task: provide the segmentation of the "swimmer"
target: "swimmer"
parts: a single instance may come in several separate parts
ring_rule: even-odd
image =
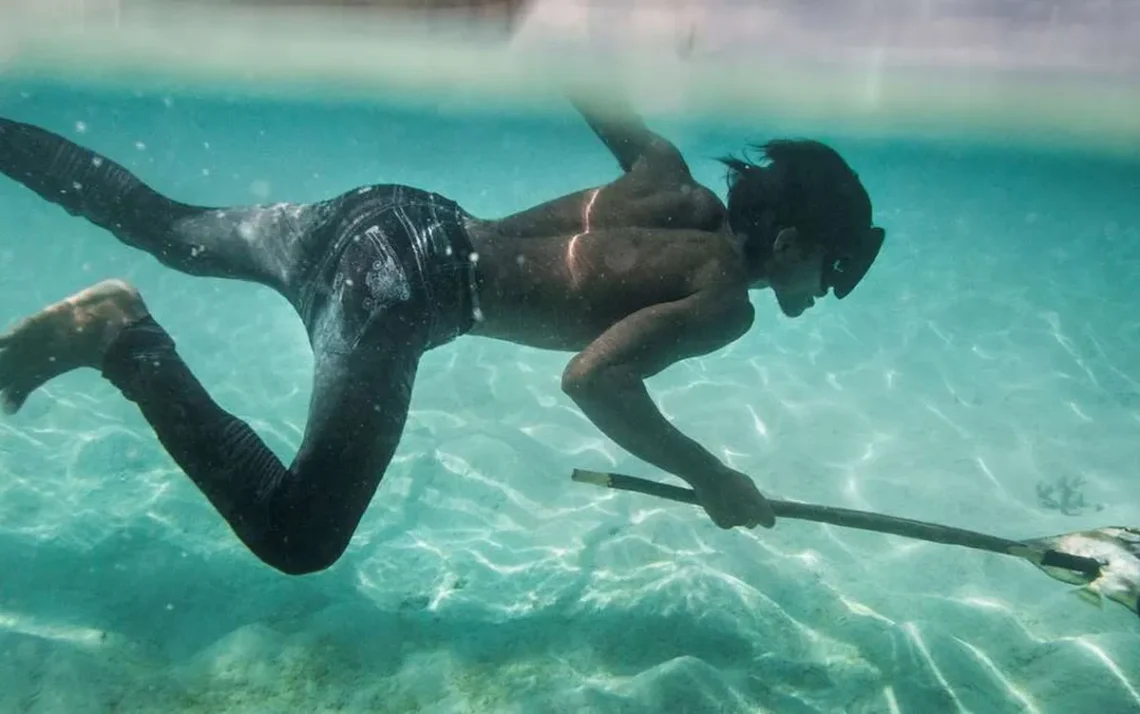
[[[118,279],[101,282],[16,323],[0,340],[0,396],[7,412],[16,412],[34,390],[59,375],[84,367],[95,369],[140,409],[166,450],[255,556],[287,575],[311,573],[330,567],[343,555],[401,439],[421,355],[467,334],[571,353],[560,386],[599,430],[634,456],[691,484],[708,516],[721,528],[773,526],[773,511],[751,478],[731,468],[671,424],[655,406],[643,382],[671,365],[724,348],[748,332],[754,320],[750,290],[770,289],[785,316],[797,317],[830,292],[843,299],[861,282],[881,248],[885,231],[873,224],[870,198],[854,171],[832,148],[814,141],[780,140],[758,147],[759,158],[727,158],[727,202],[694,179],[682,154],[626,106],[573,103],[622,169],[616,179],[498,219],[477,218],[441,194],[402,185],[369,185],[317,203],[214,208],[181,203],[155,191],[115,162],[40,127],[0,118],[0,172],[174,270],[193,275],[254,282],[277,291],[297,310],[316,359],[313,389],[303,440],[291,464],[283,464],[250,427],[217,404],[194,376],[136,288]]]

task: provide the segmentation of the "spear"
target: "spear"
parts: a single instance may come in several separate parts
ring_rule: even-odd
[[[1079,586],[1077,591],[1086,601],[1100,606],[1106,597],[1140,616],[1140,529],[1128,527],[1109,527],[1026,540],[1013,540],[963,529],[872,512],[790,501],[767,499],[777,517],[810,521],[992,552],[1025,560],[1059,581]],[[640,493],[682,503],[698,505],[696,491],[623,474],[575,469],[571,477],[573,481],[614,489]]]

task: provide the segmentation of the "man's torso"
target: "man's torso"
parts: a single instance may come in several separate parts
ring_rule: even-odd
[[[576,351],[582,349],[613,324],[643,308],[683,298],[720,281],[737,281],[738,254],[723,229],[725,208],[709,189],[694,183],[672,185],[648,182],[635,173],[628,173],[608,185],[565,196],[497,221],[472,221],[468,228],[478,257],[479,302],[483,318],[472,333],[546,349]]]

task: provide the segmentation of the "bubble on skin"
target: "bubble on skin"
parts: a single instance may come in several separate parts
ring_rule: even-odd
[[[520,254],[516,256],[516,261],[517,265],[521,267],[525,264],[526,260],[525,256],[524,255]]]
[[[103,164],[103,159],[97,156],[93,157],[91,161],[93,166],[97,168]]]

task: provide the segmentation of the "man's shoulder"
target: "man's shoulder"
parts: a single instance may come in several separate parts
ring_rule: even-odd
[[[682,185],[680,189],[682,195],[686,197],[693,224],[710,231],[718,231],[724,228],[727,215],[726,207],[717,195],[709,188],[695,181],[689,185]]]
[[[696,181],[691,175],[659,170],[650,165],[639,167],[615,180],[604,189],[610,191],[610,197],[620,203],[624,200],[641,207],[649,207],[654,215],[646,217],[649,223],[680,229],[689,229],[713,231],[720,229],[725,222],[727,208],[716,193],[706,186]]]

